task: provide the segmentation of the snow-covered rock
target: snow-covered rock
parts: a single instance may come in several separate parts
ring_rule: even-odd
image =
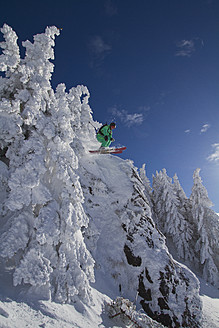
[[[169,327],[181,327],[185,326],[198,327],[201,319],[201,303],[198,295],[199,291],[199,284],[197,278],[185,267],[174,261],[167,249],[164,236],[157,230],[152,220],[149,206],[144,193],[144,187],[136,169],[131,161],[125,161],[115,157],[106,155],[90,156],[86,155],[79,158],[79,174],[85,198],[85,211],[90,219],[88,227],[85,231],[86,243],[96,263],[96,271],[112,284],[115,293],[131,300],[137,299],[138,303],[150,317]]]

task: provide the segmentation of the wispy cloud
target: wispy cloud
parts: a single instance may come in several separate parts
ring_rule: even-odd
[[[91,60],[90,64],[92,68],[100,68],[102,65],[106,56],[110,54],[112,50],[112,46],[108,43],[99,35],[96,35],[91,37],[88,43],[88,47],[91,55]]]
[[[189,129],[188,129],[184,131],[187,135],[188,134],[192,131]]]
[[[184,40],[186,39],[176,42],[177,50],[175,54],[175,56],[187,57],[191,57],[195,51],[196,51],[198,47],[201,48],[204,46],[204,43],[202,39],[198,38],[194,38],[190,40]]]
[[[101,36],[97,35],[91,38],[88,45],[91,52],[98,57],[105,57],[111,50],[111,45],[107,44],[103,39]]]
[[[126,126],[138,125],[142,124],[144,119],[143,116],[143,114],[137,113],[131,114],[127,114],[126,112],[125,123],[128,125]]]
[[[195,48],[193,40],[182,40],[176,43],[177,49],[176,53],[174,54],[177,56],[190,57],[195,50]]]
[[[215,149],[214,150],[213,153],[207,158],[209,161],[213,161],[218,162],[219,160],[219,143],[216,143],[211,146]]]
[[[118,10],[116,5],[115,4],[112,0],[106,0],[104,4],[105,11],[108,16],[114,16],[118,14]]]
[[[210,124],[204,124],[202,127],[200,132],[203,133],[208,132],[206,131],[210,128]]]
[[[144,116],[143,113],[131,113],[131,114],[126,110],[122,109],[122,110],[117,109],[117,107],[114,107],[110,109],[111,113],[117,118],[128,127],[130,127],[134,125],[140,125],[142,124],[144,120]]]

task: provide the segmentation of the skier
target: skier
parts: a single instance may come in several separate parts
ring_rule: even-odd
[[[98,141],[101,143],[101,148],[109,147],[111,143],[112,142],[116,141],[114,140],[116,139],[112,138],[112,130],[116,128],[116,125],[113,121],[112,123],[103,125],[99,130],[96,136]]]

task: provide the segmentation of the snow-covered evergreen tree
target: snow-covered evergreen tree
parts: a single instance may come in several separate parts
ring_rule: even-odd
[[[175,174],[175,182],[176,183],[172,184],[172,179],[168,177],[165,169],[164,169],[158,173],[157,171],[153,179],[153,196],[155,207],[154,205],[155,212],[157,216],[159,229],[163,232],[165,236],[169,237],[173,242],[177,252],[178,257],[184,259],[192,259],[194,255],[192,250],[190,248],[190,243],[192,231],[189,222],[185,219],[183,208],[186,198],[182,188]]]
[[[150,206],[151,210],[153,211],[154,204],[153,203],[152,189],[149,178],[147,177],[146,172],[146,166],[147,165],[143,164],[139,171],[139,175],[142,181],[145,188],[145,194]],[[152,216],[153,218],[153,214],[152,212]]]
[[[177,174],[175,174],[173,178],[174,182],[173,183],[173,187],[175,191],[176,195],[178,198],[180,205],[181,209],[184,206],[187,200],[187,197],[181,185],[180,184]]]
[[[200,170],[199,168],[194,171],[193,179],[194,183],[192,188],[192,192],[190,197],[192,218],[195,225],[196,231],[196,236],[195,249],[200,264],[204,279],[217,286],[219,286],[219,274],[218,257],[219,249],[218,245],[219,231],[218,221],[214,212],[209,209],[213,205],[209,197],[206,188],[202,185],[202,180],[199,174]]]
[[[197,221],[198,225],[198,231],[200,231],[203,225],[204,216],[206,207],[207,208],[209,208],[213,206],[213,204],[210,200],[206,189],[202,184],[202,180],[199,174],[200,170],[198,167],[194,172],[193,177],[193,183],[192,192],[190,198],[191,203],[192,201],[192,211],[193,219]]]
[[[3,54],[0,57],[0,69],[2,72],[6,72],[6,76],[8,77],[12,76],[12,74],[16,69],[17,68],[20,61],[20,53],[19,48],[17,44],[17,40],[18,38],[15,32],[6,24],[5,23],[1,30],[2,33],[4,34],[5,42],[1,42],[0,46],[3,50]]]
[[[152,188],[150,184],[150,181],[146,174],[146,166],[144,163],[141,169],[140,167],[139,173],[140,177],[141,178],[144,185],[146,191],[146,195],[148,195],[147,200],[148,198],[149,204],[151,200]]]
[[[219,263],[218,259],[219,249],[217,241],[219,237],[219,227],[216,214],[210,208],[213,203],[209,200],[206,188],[202,185],[202,181],[199,175],[200,169],[195,170],[194,175],[194,183],[190,199],[187,198],[179,182],[177,175],[174,176],[174,182],[172,185],[172,180],[167,176],[165,168],[153,177],[153,188],[152,197],[154,204],[155,217],[158,226],[167,238],[167,244],[172,250],[173,246],[176,249],[178,257],[186,261],[187,265],[198,272],[205,279],[214,285],[218,286],[218,277]]]
[[[180,241],[176,240],[177,245],[178,243],[178,248],[180,248],[180,243],[182,247],[182,248],[181,252],[177,254],[179,254],[181,258],[181,259],[185,259],[187,263],[187,261],[193,261],[195,256],[193,250],[192,246],[193,230],[193,225],[190,219],[189,214],[189,209],[188,211],[189,206],[189,202],[187,197],[181,185],[177,176],[177,174],[175,174],[173,178],[174,182],[173,183],[173,189],[176,195],[177,201],[177,209],[181,219],[179,227],[180,233],[179,238],[180,236]],[[174,243],[175,245],[175,240]]]
[[[81,228],[88,225],[88,219],[83,208],[83,194],[77,173],[78,159],[71,145],[75,135],[72,124],[75,120],[80,126],[77,111],[83,107],[83,98],[88,96],[84,87],[79,86],[66,93],[64,84],[59,85],[54,93],[50,82],[53,66],[49,59],[55,59],[53,50],[55,35],[59,35],[59,30],[55,27],[46,28],[45,33],[34,35],[34,42],[27,41],[22,43],[26,50],[25,59],[20,59],[17,43],[17,35],[6,24],[2,29],[6,43],[2,43],[3,53],[0,58],[0,69],[5,72],[5,77],[1,78],[0,91],[1,96],[0,109],[0,136],[1,160],[8,164],[9,177],[8,182],[9,189],[3,205],[7,210],[1,223],[0,253],[1,257],[13,264],[13,273],[14,285],[22,284],[29,284],[42,292],[46,296],[61,302],[68,302],[75,301],[78,297],[88,303],[91,299],[89,280],[94,281],[93,269],[94,261],[86,247],[82,234]]]

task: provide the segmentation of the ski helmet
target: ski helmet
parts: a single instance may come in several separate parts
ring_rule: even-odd
[[[116,128],[116,126],[115,122],[111,122],[110,125],[110,127]]]

